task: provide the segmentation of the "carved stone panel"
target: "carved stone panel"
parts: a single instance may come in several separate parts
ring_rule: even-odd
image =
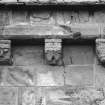
[[[105,39],[96,39],[96,53],[99,60],[102,64],[105,63]]]
[[[12,63],[11,54],[11,41],[9,40],[0,40],[0,65],[5,64],[11,64]]]
[[[60,39],[45,39],[45,58],[47,63],[51,65],[61,65],[62,63],[62,45],[61,44],[62,40]]]

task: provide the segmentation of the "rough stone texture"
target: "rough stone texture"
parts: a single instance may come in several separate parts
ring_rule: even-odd
[[[19,105],[35,105],[36,103],[36,96],[37,96],[36,92],[36,88],[34,87],[20,87],[19,90],[19,97],[20,101],[19,99]]]
[[[43,52],[44,46],[25,46],[27,47],[23,46],[17,46],[19,47],[14,47],[13,49],[13,53],[14,57],[13,55],[14,63],[14,65],[22,66],[29,65],[37,65],[44,64],[44,54],[43,56],[44,53]]]
[[[7,87],[9,88],[5,87],[0,87],[0,105],[18,105],[18,89],[15,87],[16,88],[12,87]]]
[[[18,2],[16,1],[23,2],[32,2],[45,3],[68,3],[75,2],[73,3],[78,2],[76,3],[80,2],[78,3],[85,2],[87,3],[92,2],[90,3],[96,2],[94,3],[104,1],[104,0],[99,1],[101,0],[37,0],[39,1],[35,0],[1,0],[1,2]]]
[[[48,11],[46,11],[42,10],[44,11],[38,10],[40,11],[32,11],[30,15],[30,21],[32,25],[33,25],[37,24],[35,25],[41,24],[45,24],[43,25],[50,24],[54,24],[55,23],[53,17],[50,15],[52,14],[50,10]]]
[[[12,64],[12,60],[11,49],[11,41],[9,40],[0,40],[0,61],[1,65],[4,64],[8,64],[6,65],[11,64]]]
[[[62,67],[56,66],[58,67],[46,66],[41,66],[40,64],[40,69],[38,66],[36,69],[36,66],[34,70],[36,70],[37,74],[37,86],[63,86],[64,84],[64,77],[65,79],[64,74],[64,68]]]
[[[78,66],[79,64],[82,65],[89,64],[93,64],[94,62],[94,51],[92,45],[88,46],[90,45],[84,45],[86,46],[80,45],[67,45],[69,46],[65,45],[64,46],[63,52],[64,50],[63,54],[64,56],[63,57],[65,65],[72,65],[70,64],[75,65],[77,64]]]
[[[104,88],[105,86],[105,68],[103,66],[99,65],[98,65],[94,68],[96,68],[96,73],[95,77],[96,87],[100,88]]]
[[[105,67],[99,64],[94,49],[96,47],[90,44],[86,45],[87,41],[80,45],[76,44],[72,45],[71,44],[67,46],[63,44],[63,62],[62,66],[50,66],[45,62],[44,57],[44,46],[39,44],[40,45],[12,46],[12,50],[13,58],[14,62],[12,66],[0,66],[0,104],[3,105],[105,105]],[[103,37],[104,39],[105,31],[105,24],[104,26],[105,18],[105,12],[104,8],[100,11],[94,10],[90,11],[83,7],[81,10],[72,8],[71,10],[65,10],[67,9],[62,10],[54,8],[50,10],[46,9],[42,11],[38,9],[27,9],[17,8],[16,10],[10,9],[3,10],[2,8],[0,11],[0,37],[6,37],[4,38],[11,37],[18,38],[19,35],[21,38],[25,38],[33,36],[34,39],[36,35],[40,37],[47,35],[53,36],[60,35],[63,37],[67,35],[72,35],[69,33],[80,32],[81,34],[80,39],[86,38],[90,38]],[[80,3],[84,1],[82,0],[42,0],[30,0],[33,2],[43,3],[47,3],[50,1],[50,3],[67,3],[66,5],[74,3]],[[94,2],[98,2],[98,0],[84,0],[85,3]],[[12,0],[4,1],[10,3],[15,2]],[[21,2],[31,2],[28,0],[21,0]],[[78,37],[74,35],[72,38],[76,39]],[[0,2],[2,2],[5,0],[1,0]],[[104,2],[104,0],[99,0],[102,1]]]
[[[105,42],[105,39],[96,39],[96,53],[98,58],[101,63],[105,63],[105,59],[104,57],[105,49],[104,51],[105,44],[104,46]]]
[[[72,87],[71,88],[65,87],[67,88],[63,87],[46,87],[48,88],[43,88],[39,89],[38,93],[40,97],[37,99],[41,100],[39,99],[42,98],[41,103],[45,105],[69,105],[67,104],[74,105],[102,105],[103,101],[104,103],[105,96],[104,98],[104,93],[103,89],[86,88],[78,88],[74,87],[76,88]]]
[[[36,76],[34,68],[30,66],[22,67],[24,66],[15,66],[13,67],[8,67],[4,69],[3,73],[4,77],[2,77],[3,82],[2,80],[1,85],[2,86],[35,86],[36,82]]]
[[[91,65],[87,65],[89,66],[66,66],[65,69],[65,81],[66,85],[75,86],[83,86],[88,85],[86,86],[93,85],[93,66]]]
[[[45,10],[41,11],[41,10],[37,12],[36,10],[34,11],[33,9],[30,13],[30,11],[22,10],[20,13],[20,9],[15,11],[14,10],[8,11],[2,11],[0,16],[1,18],[0,26],[1,30],[1,36],[2,34],[9,37],[10,38],[14,37],[15,38],[18,36],[16,35],[22,36],[31,35],[26,37],[30,37],[33,35],[34,38],[36,36],[43,37],[46,35],[47,35],[51,36],[52,34],[57,35],[59,35],[59,37],[64,37],[61,35],[64,35],[66,37],[70,37],[71,33],[80,32],[82,38],[94,38],[99,37],[104,34],[104,15],[105,15],[104,11],[100,12],[101,11],[97,12],[93,11],[93,15],[92,17],[88,11],[76,11],[78,12],[72,11],[60,11],[62,10],[54,11],[51,10],[47,11]],[[102,19],[98,19],[101,17],[102,17]],[[84,28],[84,24],[85,22],[85,26]]]
[[[45,56],[44,54],[46,61],[46,63],[47,63],[51,65],[62,65],[62,40],[60,39],[45,39],[45,47],[44,52],[45,50]]]

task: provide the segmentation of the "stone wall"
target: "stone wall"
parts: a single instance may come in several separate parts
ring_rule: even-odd
[[[43,42],[38,44],[34,43],[38,40],[26,40],[26,42],[22,41],[18,42],[17,40],[12,40],[12,44],[13,66],[0,66],[0,105],[105,105],[105,67],[100,64],[96,56],[95,47],[95,40],[83,40],[77,39],[79,40],[63,40],[63,64],[60,66],[51,66],[45,63],[44,56],[44,46]],[[0,34],[3,35],[15,35],[13,34],[19,35],[26,34],[27,36],[31,34],[37,34],[35,33],[46,34],[44,31],[50,29],[45,26],[54,26],[60,27],[61,25],[65,25],[69,26],[70,25],[77,28],[72,28],[72,30],[77,31],[77,30],[81,31],[83,36],[86,35],[91,37],[95,32],[98,37],[105,34],[104,33],[105,12],[104,9],[98,11],[93,9],[92,11],[81,9],[82,10],[75,9],[77,10],[63,10],[59,9],[59,10],[54,9],[49,10],[31,9],[25,9],[17,8],[16,10],[12,9],[0,9]],[[37,29],[29,30],[30,26],[36,26]],[[78,28],[77,25],[82,26]],[[101,30],[99,26],[103,27]],[[40,26],[44,27],[40,29]],[[92,28],[95,29],[91,31]],[[90,28],[90,31],[87,29]],[[94,26],[97,28],[92,27]]]

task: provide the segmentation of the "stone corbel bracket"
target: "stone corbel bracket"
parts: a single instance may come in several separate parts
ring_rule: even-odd
[[[45,39],[45,49],[44,47],[45,55],[45,59],[47,64],[52,65],[58,66],[62,65],[62,40],[60,39]]]
[[[0,40],[0,65],[6,64],[4,65],[12,64],[12,60],[11,51],[11,41],[9,40]]]
[[[99,38],[101,39],[96,39],[96,52],[98,59],[100,62],[100,63],[105,64],[105,39],[103,39]]]

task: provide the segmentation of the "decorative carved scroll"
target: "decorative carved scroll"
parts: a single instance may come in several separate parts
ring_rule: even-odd
[[[5,64],[11,64],[12,63],[11,50],[11,41],[9,40],[0,40],[0,65]]]
[[[45,39],[45,58],[47,63],[51,65],[61,65],[62,63],[62,44],[61,46],[62,42],[61,44],[62,40],[60,39]]]
[[[96,53],[99,60],[103,65],[105,62],[105,39],[96,39]]]

